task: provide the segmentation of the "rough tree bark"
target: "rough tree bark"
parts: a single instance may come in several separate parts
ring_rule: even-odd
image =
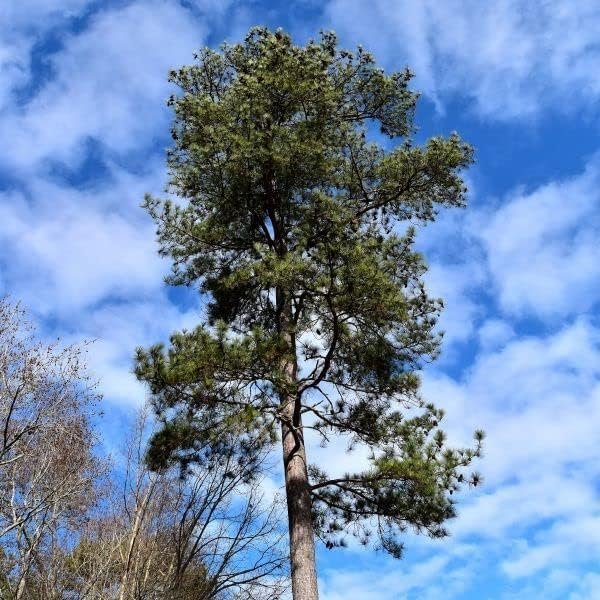
[[[282,306],[280,325],[281,335],[288,349],[288,355],[282,366],[284,381],[280,391],[283,457],[289,528],[292,591],[294,600],[318,600],[318,590],[316,568],[314,535],[312,517],[312,502],[308,477],[306,455],[299,399],[297,393],[297,368],[296,345],[291,314],[292,310],[291,305],[284,292],[279,289],[277,294]]]

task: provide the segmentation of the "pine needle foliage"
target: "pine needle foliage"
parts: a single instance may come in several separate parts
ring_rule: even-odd
[[[400,534],[409,527],[436,537],[446,536],[445,521],[456,514],[452,495],[465,483],[478,484],[479,475],[465,476],[464,469],[480,452],[483,434],[477,431],[471,448],[449,448],[439,426],[444,412],[420,398],[418,371],[438,355],[441,340],[434,328],[443,303],[429,296],[422,279],[426,266],[422,256],[414,250],[415,226],[434,220],[440,207],[463,207],[466,189],[460,172],[472,162],[472,148],[455,134],[415,145],[413,119],[417,96],[409,87],[411,71],[386,74],[360,46],[355,53],[339,49],[334,33],[322,33],[320,39],[299,47],[283,32],[254,27],[242,43],[200,51],[194,64],[172,71],[169,77],[181,90],[168,101],[174,112],[173,147],[168,153],[169,189],[179,200],[146,197],[144,205],[156,223],[160,252],[174,261],[169,284],[195,286],[208,298],[205,320],[194,330],[175,333],[169,345],[137,350],[136,374],[149,386],[156,411],[165,424],[149,446],[148,461],[157,468],[174,461],[187,465],[235,440],[236,452],[255,452],[259,446],[276,444],[281,426],[291,428],[300,447],[308,429],[325,444],[341,435],[351,447],[367,447],[370,466],[350,473],[329,473],[313,465],[308,470],[314,530],[329,548],[343,544],[347,533],[399,557],[402,549]],[[389,151],[370,134],[375,127],[396,142]]]

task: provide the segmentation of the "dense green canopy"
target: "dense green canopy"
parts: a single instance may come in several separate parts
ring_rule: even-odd
[[[472,449],[448,449],[439,424],[443,412],[420,400],[418,370],[438,354],[441,337],[434,330],[442,302],[429,297],[422,280],[426,268],[422,257],[413,249],[415,225],[434,219],[439,206],[464,206],[466,188],[459,172],[472,162],[472,149],[457,136],[431,138],[423,147],[413,143],[413,117],[417,95],[409,89],[410,71],[386,75],[362,48],[354,53],[338,49],[335,35],[328,33],[304,46],[296,46],[286,34],[256,27],[242,43],[200,52],[195,63],[170,73],[182,92],[169,101],[174,110],[173,147],[169,153],[170,191],[182,198],[175,201],[146,197],[145,205],[157,223],[161,253],[173,259],[172,284],[197,286],[209,298],[204,321],[197,329],[173,334],[170,345],[137,350],[137,376],[148,383],[164,428],[153,440],[148,457],[154,466],[176,459],[186,463],[218,449],[234,432],[241,452],[277,441],[280,423],[288,418],[290,427],[314,430],[325,444],[336,435],[369,449],[370,465],[353,473],[327,473],[316,467],[309,467],[314,519],[318,535],[330,546],[340,544],[346,531],[366,541],[378,533],[376,544],[399,556],[401,545],[396,535],[410,525],[437,537],[445,534],[443,522],[455,514],[451,495],[465,479],[462,470],[480,452],[481,432]],[[397,142],[391,151],[372,135],[376,128]],[[283,396],[294,398],[294,416],[290,420],[281,408]]]

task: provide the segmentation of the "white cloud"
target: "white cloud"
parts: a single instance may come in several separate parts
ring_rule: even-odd
[[[481,489],[464,491],[459,499],[459,518],[450,523],[451,539],[433,542],[407,535],[406,557],[402,566],[385,568],[377,574],[340,568],[325,577],[325,598],[335,600],[342,597],[340,590],[357,590],[357,597],[384,599],[437,597],[458,598],[480,580],[494,578],[505,580],[506,590],[514,580],[517,589],[533,590],[533,594],[507,593],[507,598],[544,597],[562,599],[579,584],[563,577],[559,586],[559,573],[554,574],[555,588],[540,596],[540,586],[532,584],[536,577],[550,578],[553,571],[564,569],[586,572],[591,556],[598,556],[598,505],[594,479],[597,475],[597,429],[600,422],[600,330],[581,318],[555,334],[537,337],[505,339],[502,345],[495,344],[484,347],[461,381],[432,371],[426,374],[423,391],[425,397],[448,410],[445,427],[453,444],[466,444],[476,426],[487,431],[484,456],[474,467],[484,473],[484,484]],[[441,565],[439,573],[433,573],[422,583],[412,577],[414,565],[435,560]],[[460,547],[469,547],[469,552],[456,553]]]
[[[585,320],[580,320],[553,335],[544,337],[516,338],[501,349],[480,354],[460,383],[445,375],[429,373],[424,382],[424,396],[447,408],[449,427],[456,432],[456,439],[464,442],[477,425],[487,430],[490,438],[486,441],[486,456],[482,466],[490,485],[495,486],[517,477],[524,479],[540,478],[540,473],[558,473],[560,464],[566,465],[580,461],[590,464],[595,452],[594,428],[600,420],[600,331]]]
[[[536,337],[494,337],[495,343],[484,345],[470,368],[459,381],[441,373],[426,372],[423,391],[425,397],[448,410],[445,427],[453,444],[466,444],[474,428],[481,427],[488,432],[483,459],[473,466],[485,474],[482,488],[464,491],[458,501],[458,519],[449,523],[451,539],[432,541],[407,535],[406,557],[401,565],[383,563],[376,569],[366,566],[362,570],[340,567],[323,575],[324,598],[336,600],[351,590],[355,597],[383,600],[394,598],[459,598],[492,577],[504,582],[507,598],[543,597],[561,599],[578,589],[579,582],[564,577],[564,570],[588,572],[590,559],[600,552],[598,532],[599,517],[595,479],[597,475],[597,429],[600,422],[600,330],[582,318],[553,334]],[[439,566],[422,579],[413,571],[418,564]],[[541,590],[537,577],[554,582]],[[343,550],[348,558],[355,549]],[[494,326],[506,325],[505,321],[495,321]],[[515,591],[508,593],[514,581]]]
[[[575,315],[590,309],[600,300],[600,263],[597,259],[598,237],[600,233],[600,168],[598,159],[593,159],[581,175],[542,186],[530,192],[519,190],[509,195],[496,211],[483,211],[473,228],[473,234],[480,237],[488,254],[489,268],[498,293],[500,306],[509,314],[532,315],[545,319]]]
[[[51,26],[60,20],[64,20],[81,12],[93,0],[6,0],[0,7],[0,23],[5,24],[6,28],[13,31],[17,29],[37,30]]]
[[[0,239],[5,250],[0,261],[2,290],[18,298],[44,323],[49,337],[60,336],[72,340],[95,339],[89,354],[92,369],[101,379],[100,389],[110,401],[128,404],[139,402],[145,393],[130,372],[134,347],[166,338],[170,331],[192,322],[189,314],[168,301],[161,278],[169,266],[158,258],[153,224],[139,206],[145,191],[159,193],[164,184],[164,161],[153,146],[157,136],[166,136],[170,116],[164,102],[171,90],[166,80],[168,69],[191,60],[194,49],[202,45],[207,26],[175,0],[134,1],[118,8],[92,6],[91,0],[24,0],[18,3],[11,0],[0,5],[0,133],[9,142],[0,149],[0,161],[19,186],[0,194]],[[68,28],[70,18],[83,15],[90,6],[94,10],[77,33],[61,33],[59,50],[41,58],[48,68],[48,78],[33,90],[33,96],[18,106],[12,92],[32,82],[31,54],[56,28]],[[97,142],[105,172],[92,172],[84,185],[77,187],[49,176],[48,163],[63,162],[70,173],[76,173],[86,156],[90,138]],[[106,157],[123,156],[135,149],[148,157],[142,173],[132,174]],[[202,2],[197,5],[201,12],[211,8]]]
[[[486,312],[481,300],[481,290],[489,284],[489,274],[486,268],[485,254],[480,242],[471,229],[472,209],[462,210],[453,208],[441,210],[434,222],[419,227],[416,242],[416,250],[423,254],[428,265],[428,270],[424,277],[429,296],[442,298],[444,307],[440,317],[438,329],[444,332],[444,341],[440,361],[444,364],[456,363],[456,358],[460,359],[460,355],[454,351],[454,343],[464,343],[473,337],[477,323]],[[467,182],[471,197],[476,197],[476,185],[467,177]]]
[[[593,557],[600,555],[600,510],[594,506],[596,498],[592,498],[587,510],[596,513],[591,515],[566,514],[564,519],[535,535],[533,541],[521,540],[516,546],[514,555],[504,560],[501,565],[503,570],[510,578],[515,579],[529,577],[543,571],[548,571],[555,574],[577,565],[580,562],[593,562]]]
[[[150,299],[109,304],[88,311],[83,318],[73,322],[64,322],[66,338],[70,340],[77,341],[84,339],[93,341],[88,356],[90,371],[99,376],[99,389],[107,401],[125,406],[139,406],[145,400],[147,393],[146,387],[137,381],[132,373],[134,351],[137,346],[145,347],[161,341],[166,342],[171,332],[185,328],[190,329],[198,324],[199,307],[195,307],[185,310],[180,309],[167,300],[165,293],[157,291],[156,295]]]
[[[361,570],[344,571],[340,570],[326,572],[321,585],[322,589],[322,596],[324,600],[347,600],[351,598],[366,600],[394,600],[400,598],[405,598],[407,593],[424,588],[432,581],[441,576],[443,571],[449,562],[449,558],[444,556],[436,556],[413,566],[405,572],[400,572],[395,568],[382,573],[379,569],[371,571]]]
[[[543,107],[565,112],[581,108],[594,108],[600,96],[600,47],[597,34],[600,24],[600,8],[595,0],[542,2],[529,2],[525,0],[499,0],[492,3],[475,0],[457,0],[412,2],[408,0],[374,0],[365,11],[363,3],[356,0],[331,0],[326,10],[332,27],[353,43],[363,43],[390,66],[400,67],[407,62],[417,73],[417,86],[437,101],[448,94],[472,98],[479,113],[500,120],[536,115]]]
[[[111,181],[95,189],[78,190],[38,179],[34,179],[25,193],[13,192],[0,197],[0,239],[9,252],[1,261],[6,287],[38,313],[74,314],[110,296],[133,298],[145,296],[161,288],[167,265],[158,258],[154,238],[154,226],[139,206],[144,192],[159,189],[157,177],[132,176],[122,171],[115,171]]]
[[[30,53],[35,43],[39,41],[44,32],[58,26],[74,16],[82,12],[92,0],[5,0],[0,6],[0,109],[11,102],[13,92],[20,86],[24,85],[30,80]]]
[[[0,193],[0,239],[5,250],[0,261],[2,290],[21,300],[45,326],[49,338],[58,335],[71,341],[94,339],[89,355],[92,370],[100,377],[100,389],[108,400],[126,405],[139,403],[146,393],[130,373],[134,347],[165,339],[172,330],[198,323],[198,310],[183,310],[168,300],[162,279],[168,265],[158,257],[153,223],[139,207],[144,192],[160,193],[164,185],[164,156],[157,157],[156,139],[166,137],[170,115],[164,101],[172,91],[166,79],[169,69],[192,60],[193,51],[202,45],[210,20],[223,18],[230,4],[199,0],[191,12],[176,0],[139,0],[111,7],[94,5],[88,0],[25,0],[19,3],[10,1],[0,6],[0,108],[0,133],[11,142],[0,149],[0,164],[12,175],[14,188]],[[34,48],[44,43],[45,37],[63,27],[58,50],[43,57],[49,76],[33,89],[31,97],[17,106],[14,91],[33,82],[30,64]],[[59,179],[50,167],[62,162],[67,172],[76,175],[88,152],[90,138],[95,141],[103,171],[92,168],[83,185],[69,185],[69,177]],[[147,157],[142,173],[133,174],[122,165],[133,150],[139,166],[140,154]],[[66,33],[71,17],[83,15],[89,7],[92,11],[79,31]]]
[[[447,425],[450,438],[464,443],[475,426],[483,426],[488,432],[484,458],[476,467],[484,472],[485,484],[479,492],[472,491],[461,494],[458,519],[451,524],[452,537],[439,543],[408,537],[405,563],[400,566],[390,565],[377,572],[338,569],[324,578],[325,598],[335,600],[351,589],[357,598],[459,598],[479,580],[508,577],[506,598],[564,598],[580,584],[559,574],[559,569],[584,572],[591,558],[599,553],[597,492],[593,485],[597,472],[597,425],[600,421],[600,332],[583,320],[550,337],[508,340],[503,348],[491,348],[479,357],[462,383],[445,376],[425,378],[424,394],[448,410]],[[429,572],[424,580],[414,576],[414,564],[441,565],[439,571]],[[540,574],[554,585],[542,588],[531,580]],[[523,592],[508,593],[511,580],[517,582],[515,589]],[[456,553],[467,543],[468,552]],[[595,585],[591,579],[585,590]]]
[[[444,352],[441,360],[448,360],[452,359],[451,345],[455,342],[464,342],[472,336],[476,320],[481,311],[481,307],[474,299],[475,293],[481,285],[485,278],[485,271],[480,263],[472,261],[456,263],[433,262],[430,266],[425,278],[430,296],[443,298],[444,308],[440,318],[439,327],[444,333]]]
[[[597,428],[600,421],[600,331],[583,319],[552,335],[544,337],[513,339],[500,348],[491,347],[481,353],[460,383],[446,376],[434,377],[432,373],[425,379],[424,392],[427,398],[447,408],[447,426],[451,439],[465,441],[469,432],[479,425],[487,431],[484,458],[475,467],[483,472],[486,482],[478,493],[467,492],[460,498],[459,517],[450,527],[456,541],[477,539],[478,553],[492,551],[501,558],[502,570],[512,578],[527,578],[561,565],[583,565],[598,552],[598,506],[594,479],[597,475]]]
[[[14,40],[10,43],[7,41],[0,41],[0,109],[10,102],[14,88],[23,83],[27,78],[28,63],[27,65],[28,50],[27,43],[22,40]]]
[[[600,572],[590,572],[579,578],[576,586],[576,590],[569,594],[568,600],[588,600],[598,598],[600,597]]]
[[[479,343],[484,350],[495,349],[504,346],[507,342],[515,337],[515,332],[512,326],[505,321],[495,318],[491,318],[482,323],[478,330]]]
[[[5,145],[0,156],[3,162],[21,168],[33,167],[39,160],[50,159],[68,162],[73,168],[84,155],[83,145],[89,137],[98,140],[111,151],[122,153],[146,148],[157,135],[163,136],[168,129],[169,115],[164,105],[170,89],[166,80],[169,68],[191,61],[193,50],[202,45],[205,29],[177,2],[151,1],[133,3],[121,9],[103,11],[94,15],[85,31],[65,37],[63,48],[49,59],[54,73],[53,77],[27,105],[8,111],[0,124],[2,138],[12,140],[10,145]]]
[[[23,192],[0,195],[0,243],[9,250],[0,261],[2,290],[23,301],[24,305],[39,319],[49,338],[59,336],[66,341],[94,340],[88,351],[89,370],[100,379],[99,389],[108,401],[126,406],[141,404],[147,392],[131,373],[134,350],[137,345],[146,346],[166,338],[174,330],[195,325],[199,319],[199,309],[182,310],[168,300],[162,280],[168,265],[158,257],[153,223],[139,206],[144,191],[158,191],[161,186],[160,178],[154,175],[136,176],[112,167],[112,178],[91,188],[77,189],[35,178]]]
[[[482,346],[501,344],[514,335],[514,327],[508,320],[534,316],[549,325],[557,320],[589,313],[600,301],[600,263],[597,259],[597,249],[600,232],[600,161],[597,156],[589,160],[583,172],[572,177],[550,182],[533,189],[516,188],[499,201],[487,205],[480,199],[475,207],[464,213],[459,211],[444,212],[435,224],[422,230],[418,239],[418,247],[430,260],[430,269],[425,278],[432,296],[442,296],[446,307],[441,318],[441,328],[447,331],[444,359],[449,358],[451,342],[468,340],[476,329]],[[490,307],[485,304],[491,302],[504,313],[502,319],[489,315]],[[488,323],[479,323],[480,318],[487,316]]]
[[[428,600],[447,599],[459,597],[469,586],[481,562],[474,545],[457,543],[450,545],[445,543],[445,551],[431,555],[431,544],[422,544],[413,557],[409,554],[414,548],[410,549],[407,557],[400,562],[388,556],[381,554],[374,555],[363,547],[334,552],[356,552],[350,565],[361,565],[353,569],[323,569],[320,583],[321,595],[325,600],[352,600],[356,599],[381,600],[396,600],[401,599]],[[342,557],[342,564],[346,564],[350,556]]]

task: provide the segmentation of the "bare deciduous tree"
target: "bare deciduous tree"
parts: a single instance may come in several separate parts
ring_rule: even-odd
[[[206,451],[204,460],[183,471],[177,464],[153,473],[145,461],[147,442],[156,429],[146,409],[140,413],[121,459],[109,478],[108,463],[93,450],[96,438],[91,422],[98,397],[83,360],[84,346],[61,347],[36,341],[35,332],[19,306],[0,298],[0,599],[12,600],[274,600],[283,596],[287,581],[285,532],[281,530],[280,505],[263,497],[260,480],[252,477],[257,456],[238,441],[223,443],[220,452]]]
[[[122,600],[160,599],[183,600],[237,599],[242,600],[274,600],[283,596],[287,582],[285,535],[280,526],[279,503],[266,500],[261,492],[261,481],[250,478],[243,456],[234,451],[206,457],[206,462],[182,473],[176,466],[153,472],[149,470],[144,459],[145,444],[153,429],[153,424],[143,410],[126,447],[123,481],[113,489],[111,508],[90,526],[73,555],[82,580],[79,586],[81,598],[108,598]]]
[[[60,554],[57,550],[73,542],[87,514],[96,501],[95,487],[101,478],[104,465],[93,453],[94,436],[89,419],[98,397],[84,366],[82,346],[60,347],[56,344],[45,344],[35,340],[33,327],[28,323],[21,308],[6,299],[0,299],[0,533],[3,597],[14,598],[56,598],[58,593],[57,578],[60,571],[55,563]]]

